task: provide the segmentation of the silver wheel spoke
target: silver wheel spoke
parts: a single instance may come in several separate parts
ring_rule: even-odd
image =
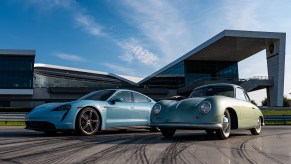
[[[89,125],[91,132],[93,132],[93,128],[91,124],[89,124]]]
[[[96,123],[100,122],[97,120],[92,120],[92,122]]]
[[[88,116],[87,118],[83,113],[82,118],[87,121],[88,120]]]
[[[88,124],[87,124],[83,127],[84,131],[88,126]]]
[[[91,110],[90,112],[89,119],[92,119],[92,115],[93,111]]]

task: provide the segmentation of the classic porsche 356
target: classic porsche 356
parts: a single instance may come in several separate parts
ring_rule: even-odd
[[[250,102],[250,99],[247,93],[239,86],[231,84],[226,84],[222,83],[220,84],[215,84],[205,85],[194,89],[188,98],[180,101],[170,100],[163,100],[158,102],[153,106],[151,114],[151,125],[160,128],[162,134],[166,137],[172,137],[175,133],[177,129],[195,129],[204,130],[209,134],[216,134],[219,139],[227,139],[230,135],[231,129],[245,129],[250,130],[253,135],[257,135],[260,134],[262,125],[264,125],[264,118],[259,108]]]

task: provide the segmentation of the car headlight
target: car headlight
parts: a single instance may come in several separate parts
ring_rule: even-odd
[[[71,106],[72,105],[66,104],[64,105],[62,105],[53,109],[52,111],[59,111],[70,110]]]
[[[203,114],[207,114],[211,109],[211,103],[207,101],[205,101],[200,104],[199,112]]]
[[[157,104],[156,103],[153,107],[153,110],[154,114],[159,114],[161,110],[161,105]]]

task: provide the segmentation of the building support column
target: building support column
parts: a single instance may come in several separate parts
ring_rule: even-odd
[[[279,107],[283,106],[284,83],[284,79],[285,59],[285,51],[286,35],[282,35],[279,40],[273,40],[266,43],[266,54],[267,60],[268,74],[269,78],[272,78],[275,84],[271,87],[267,88],[267,97],[269,104],[267,105],[272,106],[279,106]]]

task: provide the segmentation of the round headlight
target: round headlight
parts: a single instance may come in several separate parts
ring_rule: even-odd
[[[199,113],[206,114],[211,110],[211,103],[207,101],[205,101],[201,103],[199,111],[201,112]]]
[[[153,110],[154,114],[159,114],[161,110],[161,105],[157,104],[156,103],[153,107]]]

